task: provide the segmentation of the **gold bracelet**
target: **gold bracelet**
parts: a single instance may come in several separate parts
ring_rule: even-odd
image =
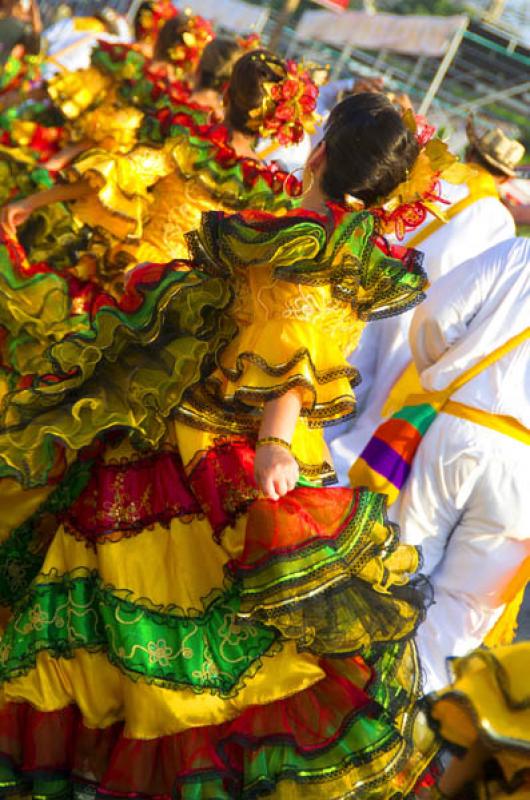
[[[290,443],[283,439],[273,436],[269,436],[258,439],[256,443],[256,449],[262,446],[273,445],[281,447],[291,452],[291,447]]]

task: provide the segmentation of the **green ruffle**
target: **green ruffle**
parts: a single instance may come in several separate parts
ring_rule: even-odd
[[[236,333],[235,324],[223,312],[232,300],[230,285],[220,279],[207,279],[195,272],[180,272],[169,265],[157,285],[145,290],[143,300],[137,311],[127,314],[115,306],[105,306],[99,310],[91,324],[50,347],[43,355],[44,362],[39,363],[40,378],[35,378],[31,387],[13,392],[6,397],[0,417],[0,476],[16,477],[28,487],[45,484],[53,464],[58,443],[77,451],[105,431],[117,427],[124,427],[136,432],[144,442],[155,448],[165,434],[167,417],[181,401],[185,391],[213,367],[214,356]]]
[[[68,334],[86,327],[89,323],[86,314],[72,315],[68,284],[60,275],[49,272],[39,272],[29,276],[24,274],[22,264],[16,262],[14,254],[5,244],[0,244],[0,324],[3,328],[2,357],[5,365],[19,375],[30,375],[41,374],[50,370],[47,348],[55,341],[62,339]]]
[[[105,585],[96,571],[81,568],[65,575],[41,575],[3,635],[0,647],[0,681],[11,680],[35,668],[37,653],[46,651],[56,658],[72,657],[76,649],[105,652],[109,660],[132,679],[141,678],[155,684],[172,688],[187,686],[199,692],[207,691],[227,697],[238,692],[244,679],[254,672],[263,657],[277,651],[278,632],[255,623],[248,625],[238,622],[239,594],[235,586],[207,601],[203,610],[183,610],[174,606],[156,607],[146,599],[132,600],[130,592]]]
[[[34,212],[29,219],[21,228],[19,234],[19,239],[24,248],[30,263],[38,263],[45,262],[53,265],[53,269],[60,270],[69,269],[77,263],[80,254],[87,250],[91,236],[91,231],[74,216],[68,206],[62,203],[53,203]]]
[[[208,124],[209,112],[205,107],[204,109],[183,103],[181,104],[173,104],[167,113],[172,115],[183,115],[189,119],[189,130],[185,124],[167,126],[164,122],[165,116],[147,112],[144,116],[139,130],[138,137],[139,142],[147,144],[162,144],[169,138],[178,138],[185,135],[186,131],[189,136],[192,126]]]
[[[421,301],[427,278],[421,266],[422,254],[409,250],[403,260],[386,254],[377,244],[376,219],[370,212],[343,213],[333,221],[331,206],[326,221],[306,216],[302,211],[299,217],[292,216],[249,223],[243,215],[227,216],[214,212],[204,215],[201,229],[188,235],[188,241],[193,258],[210,274],[215,275],[231,270],[235,265],[260,266],[273,266],[277,278],[295,283],[323,286],[329,285],[336,299],[349,303],[360,319],[370,320],[401,313]]]
[[[250,208],[275,213],[296,208],[300,203],[299,198],[288,195],[283,186],[289,174],[281,172],[273,165],[250,159],[242,159],[233,154],[233,159],[219,160],[220,147],[212,137],[213,128],[200,135],[194,128],[196,124],[205,124],[200,111],[184,105],[181,112],[190,118],[190,125],[173,123],[166,131],[157,117],[152,115],[144,120],[140,138],[156,143],[165,142],[166,147],[173,157],[176,168],[185,179],[197,183],[204,192],[235,211]],[[191,147],[194,153],[192,162],[188,152]],[[179,113],[179,107],[175,107],[171,113]],[[244,163],[248,170],[246,175]],[[251,180],[250,171],[254,175]]]
[[[237,326],[227,312],[232,302],[232,269],[272,264],[278,277],[299,282],[329,282],[335,295],[350,302],[364,316],[376,315],[390,307],[393,313],[420,299],[424,278],[422,270],[408,271],[399,260],[375,255],[372,241],[373,221],[371,214],[346,214],[336,227],[304,216],[279,219],[267,215],[261,222],[250,222],[241,217],[212,212],[205,214],[200,231],[190,235],[190,248],[201,271],[179,271],[179,261],[161,268],[155,282],[141,288],[141,302],[130,314],[115,306],[102,306],[91,322],[39,354],[39,375],[29,387],[8,394],[0,414],[0,476],[16,477],[28,486],[44,485],[53,463],[55,447],[60,443],[76,451],[107,430],[121,426],[135,432],[150,446],[156,448],[165,434],[167,417],[179,406],[187,390],[202,381],[213,371],[222,348],[237,334]],[[12,311],[7,312],[17,318],[15,290]],[[22,281],[15,289],[26,293],[26,284]],[[365,299],[357,300],[362,287]],[[50,341],[49,333],[44,331],[44,340]]]
[[[48,171],[43,167],[33,165],[33,161],[30,157],[26,157],[14,147],[10,153],[10,149],[0,146],[0,205],[28,196],[41,190],[50,188],[54,183]]]
[[[110,45],[104,42],[102,45],[94,47],[91,54],[91,64],[101,72],[110,76],[119,81],[127,79],[134,83],[142,78],[147,61],[146,56],[127,45],[119,44]],[[111,52],[117,57],[113,59]]]
[[[186,179],[196,181],[213,197],[235,211],[248,208],[276,213],[296,208],[300,203],[299,199],[291,197],[286,193],[283,184],[285,178],[277,179],[273,188],[265,177],[267,173],[271,179],[274,168],[256,161],[254,165],[256,176],[252,181],[245,177],[243,159],[235,159],[232,165],[223,165],[217,159],[218,147],[207,138],[191,135],[185,128],[173,125],[172,130],[172,137],[188,136],[188,147],[193,147],[196,157],[193,167],[193,172],[189,172],[183,162],[179,146],[175,147],[172,154],[177,168]],[[248,158],[246,164],[252,161]]]
[[[0,92],[12,89],[11,84],[15,84],[23,80],[30,81],[36,80],[40,74],[40,67],[41,59],[37,56],[26,55],[20,59],[10,55],[0,71]]]
[[[425,598],[420,590],[409,586],[410,573],[417,568],[416,551],[402,553],[399,547],[399,530],[386,519],[386,496],[357,488],[350,507],[341,521],[338,536],[320,537],[312,532],[313,521],[309,509],[305,517],[311,521],[305,532],[306,542],[279,552],[269,551],[260,528],[261,510],[253,517],[256,507],[250,510],[246,540],[249,557],[241,566],[239,561],[229,563],[231,573],[240,583],[241,617],[259,621],[272,626],[281,632],[284,638],[296,640],[298,647],[320,655],[335,655],[357,652],[371,643],[397,642],[412,637],[425,614]],[[289,520],[273,508],[269,509],[268,524],[274,529],[289,528]],[[304,520],[305,504],[301,500],[299,520]]]

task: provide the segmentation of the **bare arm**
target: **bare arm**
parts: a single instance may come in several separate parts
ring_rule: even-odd
[[[79,200],[91,194],[94,190],[87,178],[73,183],[59,184],[23,199],[14,202],[4,207],[1,216],[1,221],[12,233],[20,225],[24,223],[33,212],[47,205],[57,202],[63,202]]]
[[[39,6],[38,4],[38,0],[31,0],[31,20],[33,29],[36,34],[40,34],[42,31],[42,23]]]
[[[292,454],[285,448],[279,445],[269,444],[257,447],[255,463],[255,475],[259,487],[270,499],[277,500],[295,487],[299,473],[298,465]],[[301,396],[297,390],[292,390],[278,398],[265,403],[262,421],[259,432],[259,438],[276,437],[290,444],[301,409]]]
[[[68,145],[49,158],[45,164],[46,168],[53,171],[57,171],[62,169],[74,160],[80,154],[90,148],[93,144],[89,141],[85,140],[74,144]]]

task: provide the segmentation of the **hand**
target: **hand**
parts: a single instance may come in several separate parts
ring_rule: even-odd
[[[52,172],[57,172],[63,169],[67,163],[68,159],[58,152],[57,154],[51,156],[43,165],[46,169]]]
[[[254,468],[255,476],[258,486],[268,498],[277,500],[295,488],[299,475],[299,468],[295,459],[289,451],[280,446],[273,444],[257,447]]]
[[[2,210],[0,220],[3,225],[12,233],[16,233],[16,228],[23,224],[29,217],[34,209],[28,198],[16,201],[15,201],[5,206]]]

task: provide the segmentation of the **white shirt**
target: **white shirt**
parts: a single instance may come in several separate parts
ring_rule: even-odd
[[[414,310],[398,316],[370,323],[363,332],[359,346],[352,356],[352,361],[360,370],[362,382],[356,391],[359,411],[357,418],[340,426],[328,428],[327,437],[340,483],[348,486],[348,472],[352,463],[357,459],[375,430],[383,420],[382,410],[390,391],[411,360],[411,353],[408,341],[409,330]],[[499,199],[485,196],[465,208],[425,240],[418,248],[425,254],[424,267],[432,284],[428,291],[428,297],[437,292],[436,281],[462,262],[515,235],[515,225],[512,216]],[[464,198],[470,192],[466,185],[453,185],[443,182],[441,195],[454,203]]]
[[[266,161],[273,161],[277,162],[288,172],[292,172],[303,168],[311,152],[311,140],[308,134],[304,132],[304,137],[299,143],[286,146],[280,146],[271,152],[266,157]],[[268,151],[271,146],[271,139],[259,139],[256,149],[257,154]],[[294,176],[301,180],[301,174]]]
[[[441,413],[426,433],[414,459],[410,476],[396,505],[390,508],[390,515],[400,523],[403,542],[422,546],[425,571],[434,587],[434,603],[418,633],[418,643],[428,691],[439,689],[447,683],[446,658],[465,654],[480,645],[503,611],[503,592],[530,551],[530,447],[514,438],[470,421]],[[411,329],[412,353],[425,389],[445,389],[457,376],[530,325],[530,239],[511,239],[466,262],[440,281],[436,292],[415,313]],[[530,341],[526,341],[459,389],[452,398],[468,406],[511,417],[530,429]]]
[[[120,28],[120,35],[116,36],[109,33],[76,29],[75,16],[59,21],[50,26],[43,32],[43,36],[47,43],[47,54],[55,58],[67,71],[74,71],[88,67],[90,63],[91,52],[99,39],[109,42],[123,42],[128,43],[132,41],[129,27],[125,19],[118,18],[118,24]],[[44,62],[42,70],[44,78],[49,78],[60,70],[56,64]]]

